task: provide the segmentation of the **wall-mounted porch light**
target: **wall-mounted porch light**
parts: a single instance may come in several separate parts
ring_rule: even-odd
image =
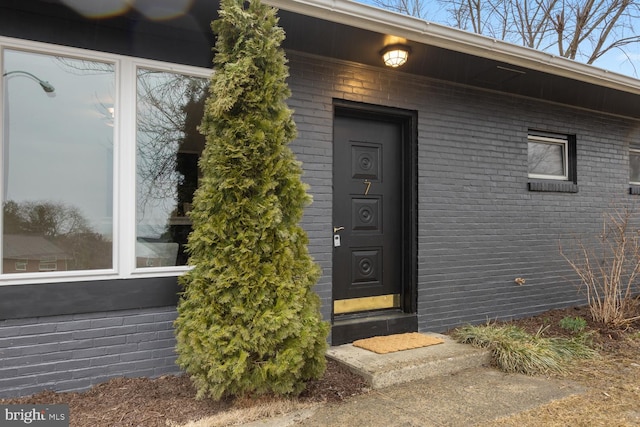
[[[385,65],[390,67],[395,68],[399,67],[406,63],[410,52],[410,48],[405,45],[396,44],[385,47],[381,52],[382,57]]]

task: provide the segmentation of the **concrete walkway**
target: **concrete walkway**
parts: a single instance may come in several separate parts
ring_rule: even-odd
[[[340,404],[321,406],[312,413],[306,414],[306,418],[290,425],[327,427],[332,426],[407,426],[425,427],[432,426],[471,426],[524,411],[583,391],[577,386],[538,377],[506,374],[490,368],[472,368],[447,376],[440,376],[375,390]]]
[[[311,427],[442,427],[449,426],[453,427],[474,426],[493,420],[528,410],[571,395],[585,392],[582,388],[573,384],[544,378],[503,373],[491,368],[472,368],[453,374],[425,379],[374,390],[341,403],[323,405],[289,414],[285,416],[246,424],[245,426],[262,427],[306,426]]]
[[[488,358],[485,352],[452,341],[446,336],[447,341],[443,344],[425,348],[382,355],[378,355],[349,345],[330,348],[328,356],[336,359],[364,377],[373,388],[369,393],[357,396],[338,404],[321,405],[281,417],[248,424],[253,427],[311,426],[317,427],[344,426],[389,427],[472,426],[528,410],[571,395],[584,392],[583,388],[570,382],[513,374],[507,374],[487,366]]]

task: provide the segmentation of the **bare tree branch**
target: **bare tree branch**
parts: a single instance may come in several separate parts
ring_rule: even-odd
[[[520,44],[531,48],[545,50],[560,56],[592,64],[613,48],[626,52],[630,45],[640,42],[640,36],[634,24],[640,16],[640,0],[436,0],[447,13],[446,24],[462,29]],[[427,0],[374,0],[374,4],[402,13],[410,14],[424,19],[426,9],[435,3]]]

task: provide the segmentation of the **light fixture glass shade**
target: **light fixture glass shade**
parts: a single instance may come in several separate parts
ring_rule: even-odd
[[[408,58],[409,52],[409,48],[405,46],[399,45],[392,45],[394,46],[389,46],[382,51],[382,55],[385,65],[394,68],[401,66],[406,63]]]

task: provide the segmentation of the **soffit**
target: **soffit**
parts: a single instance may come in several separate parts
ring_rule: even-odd
[[[444,30],[463,40],[446,40],[448,33],[437,39],[431,34],[415,31],[414,35],[421,40],[410,39],[412,32],[398,28],[388,28],[389,32],[379,32],[288,11],[280,10],[281,24],[288,33],[284,46],[290,49],[384,68],[379,51],[385,46],[401,40],[411,48],[411,54],[407,63],[394,71],[399,73],[399,78],[404,79],[410,74],[533,98],[626,117],[640,118],[640,81],[561,58],[517,46],[510,45],[452,29]],[[467,44],[475,39],[481,43],[475,46]],[[440,31],[442,26],[428,24]],[[431,38],[433,43],[423,41]],[[459,48],[455,50],[443,46]],[[380,26],[374,22],[372,27]]]

